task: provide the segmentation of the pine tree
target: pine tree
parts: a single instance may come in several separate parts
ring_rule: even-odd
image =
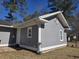
[[[8,20],[9,22],[13,22],[15,20],[16,17],[13,15],[13,13],[19,12],[21,15],[24,15],[24,13],[23,12],[26,12],[25,9],[28,9],[26,8],[27,6],[26,0],[3,0],[2,4],[4,7],[9,10],[8,15],[4,17],[6,18],[6,20]],[[22,13],[21,11],[23,11]],[[19,11],[20,11],[20,12]]]
[[[67,18],[71,15],[76,8],[77,6],[76,5],[78,4],[78,0],[74,1],[76,0],[49,0],[49,7],[52,11],[50,12],[57,11],[63,11],[63,13],[66,17]]]

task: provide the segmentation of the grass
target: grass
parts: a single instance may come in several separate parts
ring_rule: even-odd
[[[57,49],[53,51],[52,51],[39,55],[31,51],[23,50],[14,51],[6,52],[2,53],[4,52],[0,52],[0,59],[79,59],[79,48],[76,48],[67,47],[63,48]]]

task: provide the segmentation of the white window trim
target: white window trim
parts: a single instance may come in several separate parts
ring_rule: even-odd
[[[61,29],[60,32],[62,32],[62,34],[60,33],[60,41],[63,41],[65,39],[63,38],[63,31]],[[62,35],[62,36],[61,36]]]
[[[27,38],[32,38],[32,27],[28,27],[27,30]],[[29,36],[29,28],[31,31],[31,36]]]

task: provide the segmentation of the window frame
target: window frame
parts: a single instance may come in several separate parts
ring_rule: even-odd
[[[27,38],[32,38],[32,31],[32,27],[28,27],[27,30]],[[31,34],[31,36],[28,35]],[[30,31],[31,29],[31,32],[28,31]]]
[[[63,38],[63,30],[60,30],[60,41],[61,41],[65,40]]]

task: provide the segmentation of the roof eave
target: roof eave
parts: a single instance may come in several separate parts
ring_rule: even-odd
[[[64,28],[66,27],[69,28],[69,26],[65,18],[62,13],[62,11],[57,11],[59,12],[56,12],[44,15],[39,17],[40,19],[44,19],[45,20],[44,18],[56,15],[59,15],[57,16],[63,19],[63,21],[61,20],[62,23]],[[47,22],[48,22],[48,21],[47,20]]]
[[[15,28],[22,28],[30,26],[36,25],[48,22],[49,21],[39,18],[34,18],[36,19],[29,20],[23,23],[14,25]]]
[[[4,25],[0,25],[0,27],[6,27],[13,28],[15,26]]]

